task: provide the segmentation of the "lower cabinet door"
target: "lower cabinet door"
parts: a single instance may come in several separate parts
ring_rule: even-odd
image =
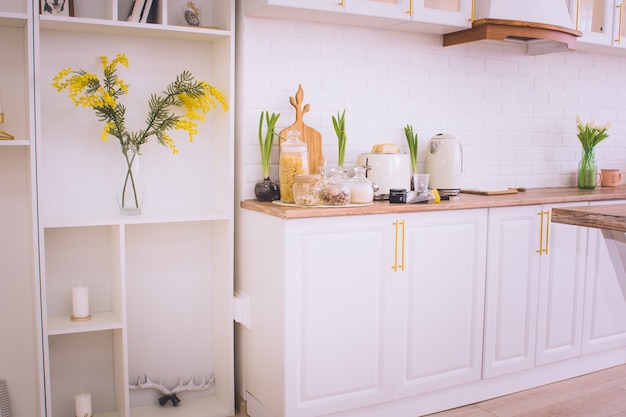
[[[485,317],[484,348],[484,362],[483,377],[488,378],[534,367],[535,357],[538,287],[540,262],[537,252],[540,248],[540,230],[542,206],[498,207],[489,210],[489,225]]]
[[[587,259],[587,228],[557,223],[544,223],[545,245],[547,252],[542,253],[538,297],[538,318],[537,323],[536,366],[576,357],[581,354],[584,305],[585,277],[585,267]],[[557,207],[577,206],[586,205],[585,201],[544,206],[544,217],[550,214],[552,208]]]
[[[468,210],[409,214],[405,216],[404,248],[405,252],[405,272],[396,278],[402,283],[398,297],[398,315],[396,333],[395,397],[404,397],[481,379],[481,375],[487,221],[487,209]]]
[[[550,209],[557,205],[534,205],[490,209],[487,270],[484,369],[484,378],[506,374],[581,355],[587,231],[583,228],[550,222]],[[585,203],[566,203],[557,206],[580,205]]]
[[[393,323],[393,282],[388,279],[393,261],[394,250],[392,216],[377,215],[287,221],[285,241],[285,335],[285,416],[315,416],[352,409],[392,399]]]

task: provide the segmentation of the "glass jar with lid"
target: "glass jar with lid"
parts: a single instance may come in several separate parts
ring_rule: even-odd
[[[365,177],[366,169],[359,166],[354,168],[354,175],[349,183],[351,194],[351,198],[350,202],[356,204],[365,204],[373,202],[374,193],[374,189],[371,181]]]
[[[343,175],[344,171],[342,167],[336,167],[331,170],[330,177],[324,181],[322,188],[321,197],[322,204],[327,205],[348,205],[351,201],[351,196],[350,183]]]
[[[292,188],[294,201],[296,205],[309,206],[316,206],[321,204],[321,192],[322,186],[321,181],[321,177],[317,175],[297,175],[295,178],[294,184]]]
[[[281,201],[285,203],[294,203],[293,190],[293,185],[297,175],[309,175],[307,144],[299,140],[300,132],[296,130],[292,130],[288,132],[288,139],[280,145],[279,172],[279,181],[281,193]]]

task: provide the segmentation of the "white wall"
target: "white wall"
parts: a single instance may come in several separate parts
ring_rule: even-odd
[[[347,141],[346,164],[354,163],[359,152],[368,152],[373,144],[385,142],[397,143],[406,149],[403,127],[411,123],[420,137],[420,163],[423,167],[426,143],[432,135],[443,131],[454,134],[464,146],[465,166],[462,187],[488,186],[547,187],[570,186],[582,149],[576,136],[575,115],[601,123],[611,122],[610,137],[597,146],[596,157],[601,168],[626,168],[626,57],[616,57],[576,51],[529,57],[522,46],[480,43],[443,48],[441,37],[437,36],[250,17],[242,17],[239,22],[237,143],[238,147],[237,198],[254,198],[254,183],[262,177],[257,131],[260,112],[264,110],[281,113],[277,129],[282,129],[294,123],[296,113],[288,101],[302,84],[305,103],[311,104],[311,111],[304,116],[304,122],[322,133],[324,153],[330,165],[337,160],[337,144],[330,117],[346,108]],[[277,150],[274,155],[271,176],[277,178]]]

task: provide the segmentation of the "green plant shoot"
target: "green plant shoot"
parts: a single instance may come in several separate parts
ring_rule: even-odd
[[[411,159],[412,169],[413,173],[417,173],[417,165],[418,143],[418,134],[414,133],[412,125],[407,124],[404,129],[408,144],[409,148],[409,152]]]
[[[346,110],[343,111],[340,115],[337,111],[337,117],[332,116],[333,125],[338,141],[338,166],[343,166],[344,162],[345,154],[346,143],[345,118],[345,114]]]
[[[263,172],[264,179],[269,177],[269,173],[274,135],[278,136],[275,132],[275,126],[281,114],[272,113],[270,116],[269,112],[262,111],[261,113],[258,132]],[[263,133],[264,118],[267,124],[267,129],[264,135]]]

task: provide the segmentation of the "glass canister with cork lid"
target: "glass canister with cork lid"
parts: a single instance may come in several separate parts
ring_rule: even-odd
[[[320,175],[297,175],[292,189],[294,200],[296,205],[305,206],[316,206],[321,204],[321,197],[322,181]]]
[[[351,193],[349,181],[344,178],[344,171],[343,167],[336,167],[331,170],[330,177],[324,180],[321,193],[321,200],[323,205],[348,205],[351,201]]]
[[[296,130],[289,131],[287,140],[281,144],[280,150],[279,169],[279,181],[281,193],[281,202],[288,203],[294,203],[293,186],[297,175],[309,175],[307,144],[300,140],[300,132]]]

